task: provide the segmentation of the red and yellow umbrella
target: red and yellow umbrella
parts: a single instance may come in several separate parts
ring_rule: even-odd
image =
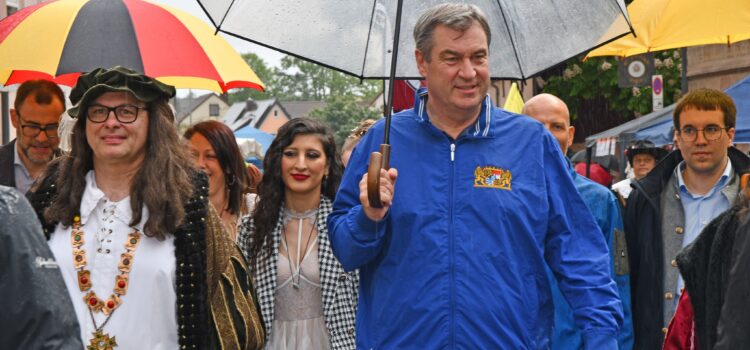
[[[52,80],[59,84],[73,86],[80,74],[101,67],[125,66],[180,88],[193,88],[224,92],[233,88],[253,88],[264,91],[265,86],[238,53],[206,23],[191,15],[172,7],[139,0],[58,0],[27,7],[0,21],[0,85],[10,85],[33,79],[42,78]]]

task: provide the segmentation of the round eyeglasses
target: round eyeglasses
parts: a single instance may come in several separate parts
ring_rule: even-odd
[[[710,125],[702,129],[698,129],[694,127],[688,126],[681,129],[679,133],[681,139],[686,142],[694,142],[697,138],[698,132],[702,132],[704,138],[708,141],[714,141],[720,138],[723,130],[729,129],[715,125]]]

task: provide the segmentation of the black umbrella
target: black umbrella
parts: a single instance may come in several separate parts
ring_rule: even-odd
[[[337,1],[329,0],[197,0],[218,31],[364,79],[389,79],[389,94],[386,106],[386,126],[382,148],[382,168],[388,168],[389,131],[394,79],[420,79],[413,54],[414,40],[411,35],[401,35],[402,30],[410,32],[419,16],[429,8],[448,1],[360,0]],[[490,69],[492,78],[505,79],[525,79],[565,60],[631,32],[630,23],[623,0],[473,0],[465,2],[475,4],[486,14],[492,31]],[[371,156],[369,193],[372,206],[380,206],[377,185],[380,164],[380,155]]]
[[[613,155],[606,155],[602,156],[591,156],[591,162],[596,163],[600,165],[604,168],[608,170],[613,170],[619,172],[619,164],[616,157]],[[571,158],[571,162],[576,163],[583,162],[587,162],[586,148],[574,154]]]

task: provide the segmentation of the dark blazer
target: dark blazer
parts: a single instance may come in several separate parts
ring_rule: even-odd
[[[15,188],[16,184],[15,181],[14,158],[16,146],[16,140],[14,140],[5,145],[0,148],[0,185],[11,187]]]

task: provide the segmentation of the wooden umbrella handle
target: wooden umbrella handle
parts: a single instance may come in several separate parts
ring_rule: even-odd
[[[380,152],[372,152],[371,155],[368,170],[368,179],[367,183],[368,199],[370,206],[374,208],[382,208],[382,203],[380,197],[380,169],[389,170],[390,144],[380,144]]]

